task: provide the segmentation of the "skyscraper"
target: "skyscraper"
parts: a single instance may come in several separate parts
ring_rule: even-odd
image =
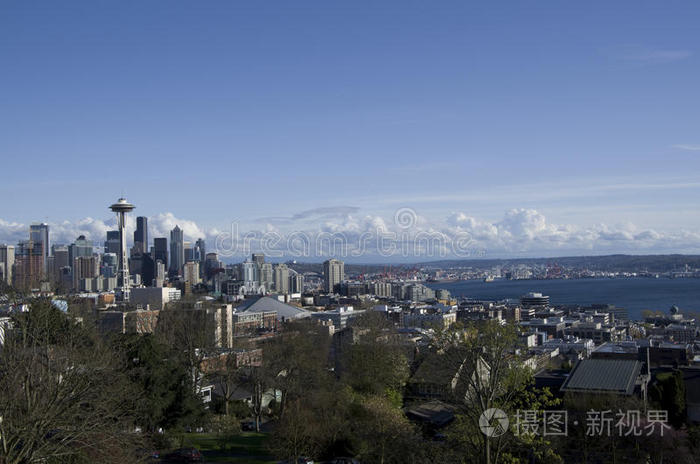
[[[144,285],[149,286],[153,286],[156,275],[156,262],[150,254],[146,253],[140,255],[141,261],[141,280]]]
[[[324,276],[324,288],[326,292],[333,292],[338,284],[345,280],[344,271],[344,262],[336,259],[331,259],[323,262]]]
[[[158,287],[162,287],[165,279],[165,265],[162,261],[158,260],[155,263],[155,275],[154,279],[153,286]]]
[[[290,283],[289,275],[290,275],[288,266],[282,263],[275,266],[274,273],[274,289],[276,292],[285,294],[289,293],[289,281]]]
[[[118,254],[109,252],[102,255],[101,271],[100,274],[106,278],[117,277],[118,263]]]
[[[110,230],[112,231],[107,231],[106,236],[106,240],[104,244],[104,253],[113,253],[118,255],[120,250],[120,243],[119,230]]]
[[[50,269],[51,279],[55,282],[60,283],[63,275],[70,274],[72,267],[69,258],[69,246],[53,244],[51,248],[52,260],[52,268]],[[115,271],[116,273],[116,266]]]
[[[196,241],[195,246],[195,258],[199,260],[200,264],[200,277],[204,277],[205,275],[206,248],[206,244],[203,238],[201,238]]]
[[[195,259],[195,250],[191,242],[185,240],[184,245],[184,263],[190,262],[193,261],[200,261],[197,259]]]
[[[271,263],[262,263],[260,266],[259,271],[260,285],[264,287],[265,292],[271,292],[274,287],[274,276],[273,267]]]
[[[262,253],[253,253],[252,256],[252,261],[260,268],[261,265],[265,263],[265,255]]]
[[[92,280],[99,275],[99,265],[97,255],[93,256],[83,256],[75,258],[73,269],[73,288],[80,291],[90,291],[94,290],[92,286]]]
[[[43,262],[43,271],[46,276],[48,273],[49,241],[49,226],[45,223],[36,223],[30,225],[30,231],[29,236],[30,240],[34,242],[34,247],[37,248],[40,244],[42,248]]]
[[[208,253],[205,258],[204,265],[205,271],[204,269],[203,278],[207,279],[211,278],[216,270],[221,269],[222,265],[218,259],[217,253]]]
[[[181,273],[185,261],[184,258],[184,234],[177,224],[170,234],[170,266],[169,270],[171,276],[177,276]]]
[[[303,293],[304,289],[304,279],[303,275],[298,273],[292,269],[289,269],[290,273],[289,282],[289,287],[290,293]]]
[[[148,234],[147,217],[139,216],[137,218],[136,229],[134,232],[134,248],[136,252],[144,254],[148,252]]]
[[[13,268],[15,261],[15,247],[10,245],[2,244],[0,246],[0,273],[2,274],[0,277],[7,285],[12,285],[13,281]]]
[[[196,285],[200,283],[199,270],[199,262],[193,261],[185,263],[184,267],[183,276],[185,282],[189,282],[192,285]]]
[[[93,252],[93,244],[92,240],[88,240],[84,235],[80,235],[73,244],[69,245],[69,262],[71,266],[73,265],[75,258],[85,256],[92,256]]]
[[[248,261],[241,263],[241,271],[242,279],[244,282],[244,286],[251,292],[256,292],[259,284],[259,269],[256,263],[252,261]]]
[[[168,266],[168,251],[167,238],[163,237],[157,237],[159,238],[154,238],[153,257],[155,261],[160,261],[164,265],[167,270]]]
[[[37,288],[44,277],[44,258],[42,244],[35,245],[32,240],[20,241],[15,249],[15,264],[13,272],[13,285],[18,288],[23,289]]]

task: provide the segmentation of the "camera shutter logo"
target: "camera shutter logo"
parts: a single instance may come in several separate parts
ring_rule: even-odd
[[[509,421],[507,415],[503,410],[496,408],[490,408],[482,413],[479,419],[479,426],[483,434],[490,438],[502,436],[508,429]]]

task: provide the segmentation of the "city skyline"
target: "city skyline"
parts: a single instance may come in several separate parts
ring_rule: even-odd
[[[0,183],[0,195],[7,199],[0,214],[0,242],[14,243],[31,222],[48,222],[64,244],[83,233],[101,241],[105,230],[113,227],[102,203],[120,195],[138,200],[140,215],[149,216],[155,236],[166,236],[177,223],[190,238],[207,237],[209,250],[216,235],[237,223],[242,231],[318,232],[333,231],[356,236],[380,226],[392,227],[395,211],[409,207],[419,216],[418,228],[471,234],[489,256],[541,256],[622,253],[700,253],[700,218],[694,213],[700,194],[700,168],[696,84],[698,38],[694,21],[700,6],[680,1],[674,8],[620,1],[601,10],[586,5],[510,4],[488,9],[456,2],[437,9],[405,2],[291,5],[280,3],[250,6],[221,2],[204,7],[173,2],[105,9],[89,2],[74,2],[68,7],[46,2],[6,2],[0,8],[0,57],[11,72],[3,74],[0,148],[6,172],[16,173]],[[124,177],[104,174],[117,161],[128,167]],[[24,176],[27,158],[42,166]]]
[[[400,208],[391,217],[357,216],[357,208],[340,207],[301,212],[289,218],[268,218],[267,228],[245,229],[241,223],[233,222],[227,227],[207,229],[192,221],[178,218],[171,213],[145,217],[141,212],[126,217],[126,242],[129,249],[148,251],[153,248],[156,240],[166,240],[168,256],[173,254],[173,232],[191,248],[203,247],[208,252],[215,252],[226,262],[240,262],[252,253],[264,253],[275,261],[281,262],[290,259],[309,262],[321,262],[331,258],[340,258],[351,263],[415,263],[446,259],[538,258],[619,254],[698,254],[697,233],[682,231],[678,234],[662,234],[652,230],[635,230],[632,226],[616,229],[602,225],[587,229],[551,224],[537,210],[509,210],[500,222],[488,223],[460,213],[451,214],[438,227],[411,208]],[[83,235],[101,249],[100,244],[110,242],[109,234],[117,233],[118,225],[114,218],[99,219],[87,218],[75,224],[67,222],[57,224],[34,222],[27,224],[15,223],[0,229],[0,243],[14,245],[26,240],[38,226],[48,227],[50,246],[70,244]],[[134,241],[141,220],[148,242],[142,247]],[[319,217],[324,221],[320,227],[312,227]],[[571,247],[572,242],[580,248]]]

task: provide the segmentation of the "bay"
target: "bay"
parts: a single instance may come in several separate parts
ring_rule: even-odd
[[[642,319],[641,313],[644,309],[667,311],[673,305],[678,306],[681,311],[700,312],[700,279],[688,278],[671,279],[667,278],[638,278],[562,279],[540,280],[496,280],[492,282],[477,280],[442,282],[432,282],[427,284],[431,289],[448,289],[453,296],[487,300],[516,299],[529,292],[539,292],[549,296],[551,305],[571,305],[610,304],[627,309],[631,319]]]

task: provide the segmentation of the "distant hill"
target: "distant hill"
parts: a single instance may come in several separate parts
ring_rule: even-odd
[[[389,269],[390,265],[392,270],[409,269],[416,267],[421,268],[446,268],[469,267],[476,269],[485,269],[497,266],[510,266],[522,264],[529,265],[545,265],[555,263],[562,267],[579,269],[584,268],[597,271],[622,272],[637,272],[641,271],[656,272],[681,271],[687,265],[691,268],[700,268],[700,255],[684,255],[680,254],[660,255],[635,255],[615,254],[599,256],[578,256],[539,258],[486,259],[446,260],[431,261],[412,264],[345,264],[346,274],[378,273]],[[311,272],[322,273],[323,268],[322,263],[297,263],[289,265],[298,272]]]
[[[490,259],[454,260],[444,260],[420,263],[420,267],[433,267],[437,268],[456,267],[488,268],[498,265],[510,265],[527,264],[531,265],[555,263],[562,267],[585,268],[593,270],[607,271],[628,272],[644,271],[655,272],[680,271],[687,265],[692,268],[700,268],[700,255],[683,255],[679,254],[663,255],[634,255],[614,254],[616,255],[542,258]]]

